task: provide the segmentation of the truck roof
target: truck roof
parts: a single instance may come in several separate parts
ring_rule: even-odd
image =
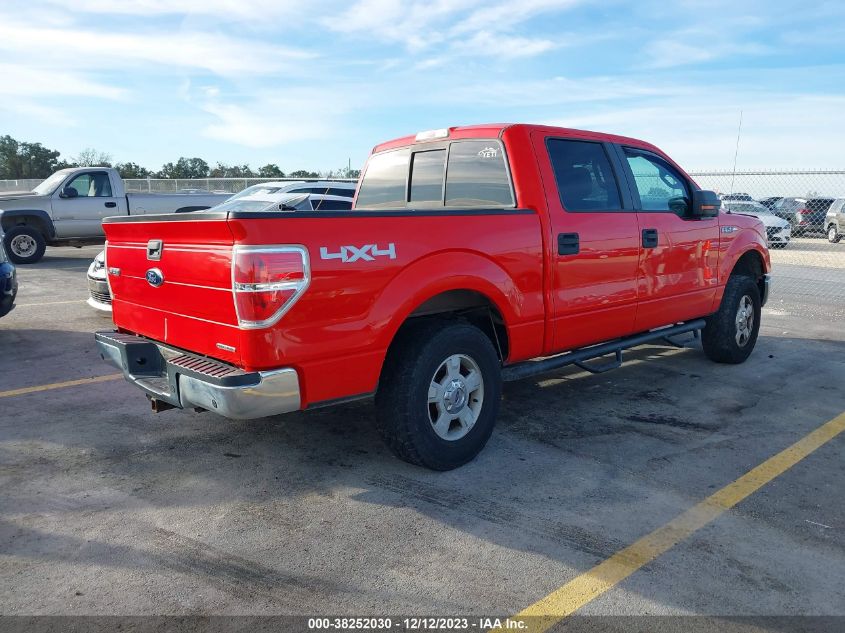
[[[536,124],[512,123],[489,123],[475,125],[451,127],[430,131],[436,133],[446,133],[450,139],[480,138],[500,137],[508,128],[525,128],[530,131],[536,130],[546,134],[565,136],[574,136],[617,143],[634,144],[641,147],[654,149],[658,149],[651,144],[638,139],[618,135],[578,129]],[[426,132],[421,132],[415,135],[410,135],[391,140],[377,145],[373,148],[373,153],[395,148],[404,147],[428,140],[442,140],[447,137],[442,135],[424,139],[417,141],[417,137]]]

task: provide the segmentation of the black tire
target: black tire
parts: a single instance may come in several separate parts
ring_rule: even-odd
[[[491,341],[481,330],[469,324],[440,320],[425,320],[405,327],[391,346],[382,371],[379,387],[375,398],[377,426],[382,437],[393,453],[403,461],[440,471],[451,470],[471,461],[483,448],[491,435],[498,412],[501,395],[501,372],[499,358]],[[429,389],[446,360],[456,355],[470,359],[480,371],[482,382],[482,394],[477,418],[461,438],[444,440],[435,430],[433,419],[439,405],[429,403]],[[457,424],[456,435],[462,431],[460,420],[453,420],[447,427],[452,433],[452,425]],[[469,400],[479,392],[468,392],[466,404],[460,408],[470,409]]]
[[[759,288],[752,277],[734,274],[729,279],[718,312],[708,317],[706,325],[702,332],[702,344],[705,355],[713,362],[735,364],[744,362],[751,353],[756,343],[759,331],[761,312],[761,301]],[[750,301],[753,320],[750,327],[742,328],[748,332],[747,340],[741,341],[742,337],[738,323],[740,319],[740,305],[746,298]]]
[[[838,232],[837,228],[835,224],[831,224],[827,230],[827,235],[829,243],[839,243],[842,237]]]
[[[5,250],[10,260],[15,264],[30,264],[38,262],[43,256],[46,248],[46,241],[40,231],[33,227],[26,225],[20,225],[12,228],[5,234],[3,240]],[[26,255],[20,251],[19,244],[21,238],[30,238],[34,243],[33,248],[26,251]]]

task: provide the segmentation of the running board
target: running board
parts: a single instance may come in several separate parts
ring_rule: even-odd
[[[705,327],[705,319],[699,319],[693,321],[654,330],[640,334],[580,349],[540,360],[522,362],[502,368],[502,380],[512,381],[552,371],[573,364],[591,373],[602,373],[619,367],[622,363],[622,351],[647,343],[659,340],[663,340],[673,346],[684,347],[670,338],[685,333],[694,332],[694,338],[698,338],[697,332]],[[599,365],[588,365],[584,362],[613,353],[615,357],[613,361]]]

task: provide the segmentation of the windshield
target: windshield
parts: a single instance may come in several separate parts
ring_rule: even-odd
[[[278,192],[283,187],[279,186],[259,184],[247,188],[241,191],[230,198],[229,201],[237,200],[244,197],[259,196],[266,194],[273,194]]]
[[[32,190],[36,195],[48,195],[53,193],[67,176],[69,174],[65,171],[58,171],[49,177]]]
[[[230,199],[223,203],[207,210],[213,212],[245,211],[249,212],[260,211],[272,211],[279,210],[282,204],[292,206],[298,210],[312,210],[308,195],[287,193],[277,194],[257,194],[237,199]]]

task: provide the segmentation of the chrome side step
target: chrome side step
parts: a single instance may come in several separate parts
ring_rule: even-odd
[[[698,332],[707,324],[703,318],[667,327],[564,353],[540,360],[522,362],[502,368],[502,380],[507,381],[519,380],[527,377],[552,371],[573,364],[591,373],[601,373],[620,367],[622,363],[622,351],[634,347],[657,340],[662,340],[675,347],[683,347],[684,345],[672,340],[671,337],[690,332],[694,332],[694,338],[698,338]],[[588,365],[584,362],[598,358],[612,353],[616,357],[607,363],[596,365]]]

